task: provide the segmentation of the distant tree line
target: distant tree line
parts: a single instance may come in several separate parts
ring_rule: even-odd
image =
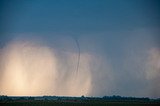
[[[104,96],[103,99],[105,100],[109,100],[122,101],[120,100],[126,101],[124,100],[129,101],[149,101],[151,99],[147,97],[137,98],[139,97],[123,97],[118,95],[114,95],[112,96]]]
[[[71,97],[55,96],[40,96],[34,97],[30,96],[26,97],[22,96],[18,97],[14,96],[16,97],[11,96],[13,97],[5,95],[0,95],[0,101],[7,101],[22,100],[49,100],[64,101],[87,101],[85,102],[90,101],[132,101],[130,102],[134,101],[133,102],[137,101],[141,102],[142,100],[142,102],[155,101],[160,103],[160,98],[156,99],[151,99],[147,97],[137,98],[139,97],[124,97],[117,95],[110,96],[96,97],[86,97],[82,95],[81,97]]]

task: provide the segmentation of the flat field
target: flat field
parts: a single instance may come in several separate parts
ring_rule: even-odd
[[[138,102],[134,101],[136,102],[131,101],[133,102],[127,101],[55,101],[51,100],[53,101],[43,100],[21,100],[19,101],[5,101],[1,102],[3,101],[0,102],[0,106],[160,106],[160,103],[156,102],[148,102],[144,101]]]

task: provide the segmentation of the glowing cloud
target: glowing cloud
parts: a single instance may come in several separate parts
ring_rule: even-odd
[[[57,53],[60,52],[52,48],[46,47],[48,46],[37,44],[39,43],[34,43],[31,41],[14,41],[7,45],[1,52],[0,71],[1,75],[0,76],[1,77],[0,84],[0,88],[1,94],[12,95],[62,95],[77,96],[86,95],[90,92],[91,80],[89,65],[90,61],[90,55],[86,54],[81,54],[81,58],[80,62],[79,71],[77,75],[75,75],[76,57],[77,53],[64,52],[60,55]],[[66,58],[64,59],[60,58],[61,56],[62,55]]]
[[[148,79],[150,84],[149,91],[151,96],[154,97],[158,97],[160,94],[160,88],[159,90],[160,86],[159,84],[160,80],[160,50],[158,48],[155,48],[151,49],[149,53],[148,60],[146,67],[147,67],[146,74],[147,79]]]

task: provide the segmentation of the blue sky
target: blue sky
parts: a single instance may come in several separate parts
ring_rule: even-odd
[[[57,49],[61,51],[68,51],[77,53],[77,49],[74,42],[74,38],[78,40],[80,45],[81,53],[86,53],[96,56],[94,57],[102,58],[102,62],[98,62],[100,68],[94,68],[91,73],[93,78],[92,83],[92,91],[90,95],[101,96],[104,94],[113,95],[113,94],[129,96],[145,96],[156,97],[160,96],[160,91],[155,88],[151,88],[156,84],[153,79],[159,80],[155,74],[151,79],[146,79],[146,66],[149,57],[148,53],[154,49],[160,53],[159,49],[160,47],[160,30],[160,2],[157,0],[6,0],[0,2],[0,47],[4,49],[6,45],[13,40],[18,38],[23,39],[37,39],[39,40],[49,47]],[[115,79],[113,82],[110,78],[108,82],[108,74]],[[107,72],[108,68],[108,63],[111,71]],[[160,70],[158,67],[154,70]],[[143,93],[141,89],[145,89]],[[155,61],[160,62],[160,59]],[[91,67],[94,63],[91,63]],[[160,86],[157,86],[158,89]]]
[[[133,29],[139,27],[152,27],[159,26],[159,13],[158,9],[159,9],[158,1],[144,0],[140,0],[131,1],[125,0],[119,1],[115,0],[111,1],[107,0],[100,0],[102,1],[92,0],[94,1],[86,0],[79,1],[71,0],[67,1],[63,0],[58,1],[54,0],[48,1],[47,2],[38,0],[33,1],[31,0],[27,1],[23,0],[22,1],[16,0],[11,1],[11,0],[1,1],[1,21],[5,24],[5,28],[12,32],[49,32],[61,32],[59,33],[68,32],[72,32],[87,33],[95,31],[96,32],[100,32],[110,30],[122,30]]]

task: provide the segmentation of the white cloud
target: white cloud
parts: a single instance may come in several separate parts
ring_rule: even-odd
[[[88,54],[81,54],[81,58],[80,63],[79,70],[77,75],[75,75],[75,67],[77,63],[77,60],[76,53],[68,52],[64,52],[60,55],[58,50],[57,52],[54,48],[50,48],[44,45],[41,45],[37,43],[34,43],[34,41],[12,41],[14,42],[10,42],[7,46],[3,48],[1,56],[3,58],[1,61],[1,69],[0,67],[1,75],[0,90],[2,94],[11,95],[64,95],[77,96],[86,95],[90,92],[91,82],[91,78],[90,69],[89,65],[91,61],[91,56]],[[56,55],[67,57],[63,59],[58,57],[59,56]]]

